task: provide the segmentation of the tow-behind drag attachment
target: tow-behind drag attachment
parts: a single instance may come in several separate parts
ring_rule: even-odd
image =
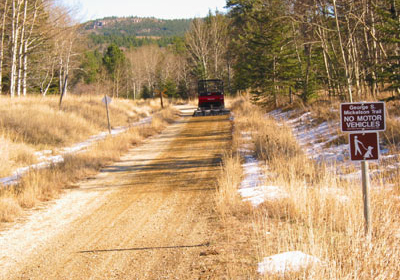
[[[196,109],[193,115],[194,116],[206,116],[223,115],[230,114],[230,110],[225,108],[219,109],[203,109],[199,108],[197,109]]]
[[[224,115],[230,113],[229,109],[225,109],[224,102],[223,81],[218,79],[211,80],[200,80],[198,83],[198,109],[194,112],[193,116],[201,116]]]

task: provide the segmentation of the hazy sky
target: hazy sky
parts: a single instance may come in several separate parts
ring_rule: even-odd
[[[226,5],[226,0],[60,0],[67,5],[78,5],[80,11],[81,17],[85,20],[100,18],[108,16],[125,16],[154,17],[164,19],[191,18],[196,17],[203,17],[207,15],[209,10],[215,11],[217,9],[220,11],[226,11],[222,8]]]

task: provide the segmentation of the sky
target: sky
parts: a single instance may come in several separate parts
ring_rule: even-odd
[[[214,12],[217,9],[222,12],[227,11],[223,8],[226,4],[226,0],[60,0],[68,6],[77,6],[79,11],[79,17],[84,21],[111,16],[116,16],[120,17],[124,16],[155,17],[161,19],[175,19],[201,17],[206,16],[210,10]]]

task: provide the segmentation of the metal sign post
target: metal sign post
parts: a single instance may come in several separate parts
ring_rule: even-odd
[[[109,106],[107,106],[111,103],[112,99],[106,95],[105,95],[103,99],[102,100],[103,103],[105,104],[106,108],[107,117],[108,127],[109,134],[111,134],[111,129],[109,113]]]
[[[372,229],[372,220],[370,208],[370,200],[369,195],[370,185],[368,160],[379,160],[379,138],[378,131],[384,131],[386,127],[385,118],[385,102],[375,102],[373,103],[342,103],[340,112],[341,114],[341,128],[342,132],[351,132],[349,135],[349,143],[350,157],[352,161],[361,161],[362,181],[362,188],[364,209],[365,227],[366,236],[370,237]]]
[[[370,187],[369,176],[369,171],[368,162],[365,160],[361,162],[362,178],[362,185],[363,199],[364,209],[365,227],[365,231],[368,236],[370,236],[372,227],[371,226],[371,221],[370,204],[369,191]]]

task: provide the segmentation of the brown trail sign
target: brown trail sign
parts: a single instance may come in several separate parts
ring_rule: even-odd
[[[349,134],[350,155],[352,161],[375,160],[379,160],[379,142],[378,133],[374,132],[372,133],[355,133]]]
[[[341,128],[342,132],[372,131],[385,131],[385,106],[384,102],[376,102],[372,103],[341,103]]]
[[[371,235],[371,219],[369,193],[369,179],[368,160],[379,160],[379,140],[377,131],[384,131],[386,127],[385,122],[385,102],[364,103],[342,103],[340,109],[341,128],[342,132],[358,132],[349,135],[350,155],[352,161],[361,161],[362,180],[362,184],[364,207],[365,228],[366,234],[370,237]]]

